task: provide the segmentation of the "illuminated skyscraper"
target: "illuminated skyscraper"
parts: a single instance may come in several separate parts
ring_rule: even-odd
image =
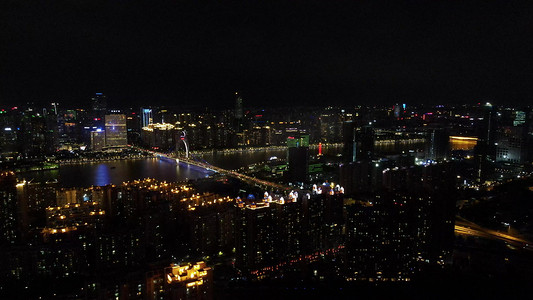
[[[147,125],[153,124],[153,120],[152,109],[150,108],[141,108],[141,128],[144,127],[149,126]]]
[[[110,115],[105,115],[105,139],[106,147],[122,147],[127,145],[127,135],[126,116],[123,114],[112,114]]]

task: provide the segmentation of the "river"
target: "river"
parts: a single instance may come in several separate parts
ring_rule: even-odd
[[[184,164],[175,165],[177,164],[154,158],[148,158],[144,159],[122,160],[90,163],[69,164],[61,165],[58,170],[31,172],[20,174],[18,177],[39,182],[58,179],[61,187],[86,187],[94,185],[99,186],[110,184],[119,184],[126,181],[145,178],[152,178],[163,181],[182,181],[207,177],[212,173],[197,167]]]
[[[126,181],[145,178],[152,178],[163,181],[181,181],[208,177],[211,173],[197,167],[181,164],[177,165],[171,162],[154,158],[123,160],[99,162],[87,162],[76,164],[64,164],[57,170],[31,172],[19,174],[19,178],[39,182],[57,179],[62,187],[86,187],[94,185],[99,186],[110,184],[119,184]],[[230,152],[226,151],[208,152],[198,156],[204,160],[216,166],[227,169],[234,169],[267,160],[274,156],[286,158],[286,148],[276,148],[251,151],[236,151]],[[422,144],[406,144],[408,145],[376,147],[377,153],[384,153],[392,151],[424,148]],[[342,152],[342,145],[324,146],[322,150],[324,156],[335,157]],[[311,155],[318,155],[318,147],[313,147],[309,150]]]

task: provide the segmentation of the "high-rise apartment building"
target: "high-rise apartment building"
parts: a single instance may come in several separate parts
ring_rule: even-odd
[[[428,133],[428,138],[426,146],[426,159],[437,161],[441,160],[447,157],[449,152],[449,135],[446,130],[442,129],[431,129]]]
[[[309,156],[309,135],[303,135],[299,137],[294,137],[292,136],[287,139],[288,153],[288,159],[287,157],[288,165],[288,181],[293,182],[305,182],[308,180]]]
[[[18,222],[19,218],[18,214],[17,201],[16,176],[13,171],[0,172],[0,245],[14,244],[18,236]]]
[[[493,164],[495,160],[496,152],[496,127],[497,129],[496,111],[492,104],[487,102],[486,104],[481,107],[483,117],[477,125],[478,139],[475,150],[476,175],[478,182],[483,182],[491,177],[493,170]]]
[[[343,135],[343,153],[342,151],[343,158],[343,162],[348,163],[356,161],[356,153],[357,147],[356,149],[355,132],[355,123],[352,121],[347,121],[343,123],[342,133]]]

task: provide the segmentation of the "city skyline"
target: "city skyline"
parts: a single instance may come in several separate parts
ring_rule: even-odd
[[[316,291],[323,294],[348,289],[348,295],[358,294],[360,286],[375,292],[386,286],[411,293],[430,284],[422,298],[436,294],[432,286],[443,281],[451,287],[446,295],[461,295],[461,286],[473,282],[467,276],[476,276],[487,286],[492,279],[516,281],[531,274],[530,198],[532,194],[533,108],[502,106],[485,103],[454,105],[412,105],[406,102],[380,106],[324,107],[296,106],[286,109],[277,107],[248,109],[239,92],[234,94],[234,105],[221,110],[189,109],[156,106],[149,102],[138,108],[115,108],[104,93],[95,93],[87,104],[91,109],[71,108],[55,102],[42,107],[22,105],[0,110],[0,289],[0,295],[39,295],[44,297],[101,298],[113,294],[120,299],[204,299],[233,297],[251,283],[250,293],[274,283],[294,288],[294,296],[303,296],[301,289],[312,289],[317,282],[325,284]],[[40,288],[35,281],[62,286]]]
[[[398,2],[328,1],[190,2],[167,0],[135,4],[129,1],[59,0],[53,2],[8,0],[0,2],[0,149],[0,299],[178,299],[182,300],[247,299],[407,298],[412,299],[498,299],[531,297],[533,272],[533,62],[533,3],[516,1]]]

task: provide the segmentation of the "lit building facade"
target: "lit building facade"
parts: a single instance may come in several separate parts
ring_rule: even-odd
[[[105,141],[106,147],[123,147],[127,146],[127,133],[126,116],[123,114],[111,114],[109,115],[105,115]]]
[[[171,264],[171,266],[164,269],[164,272],[153,272],[147,276],[146,293],[146,299],[159,299],[182,300],[209,300],[213,299],[213,270],[207,266],[205,262],[195,262],[197,263],[179,264]]]
[[[153,120],[152,109],[150,108],[141,108],[141,129],[142,127],[146,127],[149,125],[154,123]]]
[[[91,150],[96,151],[102,151],[105,146],[106,138],[105,131],[101,130],[102,129],[98,129],[94,131],[91,131]]]
[[[151,148],[164,150],[168,150],[174,148],[176,144],[176,138],[177,132],[174,125],[166,123],[164,124],[158,123],[154,123],[142,128],[141,137],[143,144]]]

